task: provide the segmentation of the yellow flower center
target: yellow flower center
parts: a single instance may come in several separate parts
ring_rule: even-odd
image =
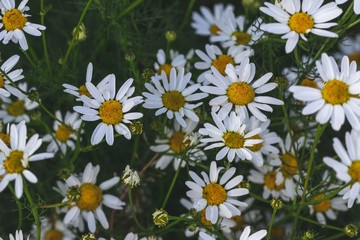
[[[271,190],[274,190],[279,191],[283,189],[284,189],[285,186],[284,182],[278,185],[276,183],[276,172],[274,171],[268,171],[264,177],[264,183],[267,188]]]
[[[255,97],[255,93],[252,87],[246,83],[240,82],[235,82],[237,83],[232,83],[227,90],[227,95],[230,102],[236,105],[246,105],[253,101],[254,97]]]
[[[69,127],[65,125],[60,125],[57,130],[55,134],[56,138],[61,142],[65,143],[69,138],[72,132],[72,129]]]
[[[103,198],[102,190],[97,186],[93,184],[89,183],[85,183],[80,186],[81,197],[80,198],[76,203],[80,210],[88,211],[92,211],[96,209],[100,204],[102,202]]]
[[[334,105],[346,103],[350,99],[351,95],[349,91],[349,87],[345,82],[338,80],[334,79],[336,80],[330,80],[330,81],[326,83],[321,92],[323,98],[326,102],[331,104]]]
[[[180,153],[186,149],[186,146],[184,142],[185,133],[183,132],[176,132],[171,136],[170,141],[170,148],[173,152],[178,153]]]
[[[8,146],[10,146],[10,135],[9,134],[1,133],[0,134],[0,139]]]
[[[300,85],[303,86],[314,88],[316,88],[317,90],[318,86],[317,83],[313,80],[308,78],[304,78],[301,82]]]
[[[263,146],[263,142],[259,143],[249,147],[247,147],[248,149],[254,152],[256,152],[260,151]],[[262,140],[261,136],[258,134],[255,135],[250,138],[253,139],[258,139]]]
[[[348,174],[351,176],[352,180],[356,181],[360,183],[360,160],[356,160],[354,161],[353,161],[348,170]]]
[[[325,212],[329,210],[331,206],[331,200],[327,199],[325,200],[324,200],[319,203],[313,205],[313,208],[315,212]],[[317,195],[312,198],[313,201],[324,199],[326,196],[326,195],[322,193]]]
[[[4,86],[4,79],[2,75],[0,73],[0,88],[3,88]]]
[[[220,31],[219,27],[215,24],[213,24],[209,27],[211,28],[209,29],[212,35],[218,35],[218,34]]]
[[[113,100],[106,100],[99,109],[99,115],[102,121],[106,124],[111,125],[115,125],[119,124],[122,120],[123,118],[122,105],[119,101]]]
[[[23,115],[25,112],[25,104],[23,100],[18,100],[14,101],[8,105],[7,110],[8,114],[15,117]]]
[[[294,14],[290,17],[288,25],[291,30],[299,34],[304,34],[306,33],[314,27],[314,21],[313,17],[306,13],[300,12]]]
[[[207,220],[206,217],[206,208],[204,208],[200,213],[200,219],[203,225],[207,226],[211,226],[212,225],[211,221]]]
[[[213,60],[212,65],[213,66],[224,76],[226,75],[225,71],[227,63],[228,64],[232,64],[234,65],[235,63],[232,57],[227,55],[220,55],[215,59]]]
[[[360,52],[355,52],[357,53],[354,53],[348,56],[349,58],[350,63],[351,61],[355,61],[357,63],[357,67],[359,70],[360,66]]]
[[[285,153],[280,156],[282,163],[282,165],[281,170],[285,178],[290,178],[297,173],[298,173],[298,163],[296,158],[290,153]]]
[[[236,40],[235,40],[237,44],[242,45],[246,45],[250,42],[251,38],[251,35],[247,34],[249,33],[243,32],[234,32],[233,34],[232,32],[232,36],[236,38]]]
[[[92,96],[85,85],[81,85],[78,90],[80,96],[84,95],[90,98],[92,97]]]
[[[25,168],[23,165],[21,160],[23,160],[23,151],[21,151],[15,150],[10,153],[10,157],[9,155],[5,160],[3,164],[7,173],[21,173]]]
[[[12,9],[10,10],[5,12],[5,13],[2,18],[2,21],[4,25],[5,30],[10,31],[12,31],[18,29],[23,29],[27,21],[27,18],[23,15],[21,11],[17,9]]]
[[[224,188],[224,187],[217,183],[212,182],[205,186],[203,190],[203,198],[207,201],[208,205],[219,205],[226,201],[227,196],[226,192]]]
[[[233,148],[238,149],[243,147],[245,140],[243,136],[236,132],[231,131],[227,131],[223,136],[224,142],[225,140],[225,145],[230,148]]]
[[[178,111],[183,107],[185,106],[185,99],[183,95],[178,91],[174,90],[175,91],[170,91],[163,94],[162,99],[162,101],[165,107],[170,110],[177,112]]]
[[[162,65],[161,65],[157,71],[158,72],[156,73],[160,75],[162,71],[164,71],[168,78],[170,76],[170,72],[172,68],[173,67],[169,64],[164,64]]]
[[[63,233],[60,231],[55,229],[51,229],[49,230],[45,233],[44,240],[62,240],[63,238]]]
[[[234,231],[232,232],[236,232],[238,230],[242,230],[244,227],[244,218],[241,214],[240,216],[234,216],[230,219],[232,220],[236,223],[235,226],[234,226],[230,228]]]

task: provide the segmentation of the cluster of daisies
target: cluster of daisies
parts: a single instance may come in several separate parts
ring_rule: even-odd
[[[342,40],[337,53],[319,53],[318,60],[306,55],[298,56],[302,48],[310,48],[312,39],[339,38],[338,21],[344,15],[340,5],[347,1],[275,0],[274,4],[266,1],[259,9],[263,16],[251,21],[242,15],[237,16],[233,5],[215,4],[213,9],[202,6],[199,12],[193,12],[191,25],[197,35],[208,37],[209,41],[202,49],[190,50],[186,56],[175,50],[157,50],[153,76],[144,84],[143,93],[134,87],[134,79],[117,79],[114,74],[109,74],[99,81],[93,79],[93,63],[87,65],[85,80],[81,85],[62,84],[64,93],[73,96],[74,104],[73,109],[65,112],[58,110],[50,114],[54,121],[52,130],[41,136],[28,131],[31,112],[43,103],[30,95],[37,90],[28,87],[22,69],[14,69],[21,57],[15,54],[1,64],[0,81],[0,120],[7,126],[0,134],[0,193],[8,187],[17,199],[31,198],[28,188],[28,182],[35,184],[40,181],[30,166],[41,160],[78,156],[81,147],[90,149],[101,144],[113,146],[117,138],[131,139],[142,119],[161,122],[160,128],[155,129],[155,138],[146,140],[147,146],[155,155],[153,167],[159,171],[169,171],[177,177],[179,173],[189,178],[184,183],[188,189],[179,203],[185,207],[182,217],[187,225],[183,235],[203,240],[224,239],[257,240],[273,237],[276,232],[268,222],[284,222],[283,212],[274,217],[270,207],[262,213],[255,205],[257,198],[264,202],[277,201],[288,203],[307,202],[307,212],[300,208],[301,213],[316,219],[320,226],[325,226],[328,220],[335,220],[340,211],[344,212],[360,201],[360,47],[360,35]],[[133,206],[128,207],[123,193],[140,184],[139,174],[127,166],[121,178],[117,174],[97,185],[100,166],[88,162],[81,174],[69,173],[53,187],[59,195],[55,216],[48,216],[41,221],[41,227],[35,225],[31,235],[43,239],[77,239],[79,234],[89,233],[100,235],[114,222],[114,211],[111,217],[103,210],[103,206],[116,210],[123,210],[124,215],[134,214]],[[15,0],[1,0],[1,6],[0,40],[5,44],[11,41],[19,44],[23,52],[29,48],[24,32],[38,37],[46,27],[29,22],[27,0],[23,0],[16,9]],[[284,53],[294,55],[297,63],[283,68],[281,80],[288,82],[288,87],[262,65],[257,65],[258,46],[275,38],[285,44]],[[321,175],[317,186],[313,191],[309,179],[314,172],[312,159],[318,153],[314,147],[328,125],[336,132],[346,126],[351,128],[342,139],[333,138],[334,157],[319,154]],[[149,236],[124,229],[125,240],[161,239],[161,236]],[[153,214],[155,226],[165,227],[169,217],[165,211],[159,209]],[[355,16],[360,13],[360,2],[356,0],[349,5]],[[289,236],[292,225],[289,223],[281,229],[283,239]],[[86,140],[85,129],[92,125],[88,122],[95,122],[91,136]],[[24,240],[24,233],[19,230],[9,239]],[[274,133],[274,116],[284,128]],[[116,195],[104,192],[116,188]],[[38,152],[44,144],[47,151]],[[257,231],[250,235],[250,226]],[[120,186],[121,179],[126,186]]]

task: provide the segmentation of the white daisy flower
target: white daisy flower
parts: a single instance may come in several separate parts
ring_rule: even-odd
[[[0,30],[3,29],[0,33],[0,41],[2,40],[3,43],[6,44],[11,40],[15,43],[19,43],[21,48],[25,51],[28,49],[28,44],[24,32],[34,36],[41,36],[41,32],[38,30],[44,30],[47,28],[44,26],[39,24],[35,24],[28,21],[29,14],[24,13],[30,9],[27,5],[28,0],[23,0],[16,9],[15,6],[15,0],[2,0],[1,14],[0,18],[2,21],[0,24]]]
[[[266,93],[277,87],[277,83],[266,83],[269,81],[273,74],[269,72],[253,82],[254,77],[256,72],[254,64],[249,62],[249,58],[245,58],[241,63],[241,65],[237,68],[230,64],[227,65],[225,71],[228,76],[222,76],[215,67],[211,67],[213,75],[209,74],[206,75],[207,80],[213,85],[200,87],[201,91],[218,96],[214,98],[209,102],[213,112],[217,112],[222,120],[233,110],[239,115],[248,118],[248,110],[258,119],[261,121],[266,121],[267,117],[260,110],[271,112],[273,109],[267,104],[282,105],[283,102],[275,98],[267,96],[257,96],[260,94]]]
[[[120,181],[120,177],[114,177],[102,183],[98,186],[96,185],[96,181],[100,168],[97,164],[94,168],[91,163],[88,163],[84,170],[82,180],[80,180],[76,177],[72,175],[66,181],[66,183],[70,189],[78,188],[79,193],[79,197],[72,200],[69,204],[72,206],[66,214],[64,218],[64,224],[71,224],[79,218],[83,218],[87,223],[90,232],[94,233],[96,230],[96,218],[105,230],[109,228],[109,224],[101,205],[103,204],[110,208],[119,210],[122,209],[125,204],[116,196],[108,194],[104,194],[103,192],[115,186]],[[64,202],[69,201],[68,197],[65,197]]]
[[[228,48],[227,53],[223,53],[223,52],[218,46],[206,44],[205,49],[206,53],[200,50],[196,50],[195,52],[199,57],[202,61],[197,62],[194,64],[195,68],[201,70],[205,70],[198,76],[197,82],[207,85],[210,83],[206,80],[205,74],[211,74],[211,66],[213,66],[224,76],[226,75],[225,70],[227,64],[233,64],[231,65],[239,64],[245,57],[249,57],[253,55],[253,50],[249,49],[245,50],[241,47],[237,46],[230,48]]]
[[[338,131],[344,123],[346,118],[354,129],[360,130],[360,103],[358,100],[360,92],[360,72],[356,70],[356,64],[354,61],[350,63],[348,57],[344,56],[341,63],[341,69],[340,71],[333,57],[329,57],[327,54],[323,53],[321,57],[321,61],[316,61],[317,68],[321,78],[324,83],[318,89],[304,86],[290,86],[289,91],[293,93],[295,99],[306,102],[302,112],[303,115],[309,115],[317,112],[316,117],[316,121],[323,125],[330,120],[331,125],[334,130]]]
[[[230,218],[242,214],[238,207],[247,207],[246,203],[236,200],[235,198],[249,193],[248,189],[238,187],[243,179],[243,175],[239,175],[233,178],[236,168],[232,167],[225,172],[219,180],[219,172],[224,168],[220,167],[218,168],[215,161],[212,161],[210,167],[209,175],[204,172],[201,173],[203,178],[202,180],[195,172],[190,171],[189,174],[193,181],[186,181],[186,185],[192,190],[187,191],[186,195],[194,201],[193,207],[198,211],[205,209],[205,218],[214,224],[218,221],[220,214],[226,218]]]
[[[142,107],[149,109],[158,109],[155,113],[156,116],[166,113],[167,118],[173,119],[175,115],[176,120],[182,127],[186,127],[186,123],[184,119],[185,116],[195,122],[199,122],[199,118],[193,110],[202,104],[202,102],[194,104],[188,102],[198,101],[208,96],[206,93],[194,93],[200,88],[200,84],[195,84],[188,86],[191,77],[191,73],[184,74],[184,70],[182,67],[177,74],[175,68],[171,68],[169,79],[165,73],[165,72],[158,76],[152,77],[151,83],[145,83],[145,88],[150,92],[142,92],[143,96],[146,98]]]
[[[338,45],[341,52],[341,58],[343,55],[347,55],[349,58],[349,60],[350,62],[355,61],[357,64],[358,70],[360,67],[360,34],[355,35],[357,36],[351,37],[348,36]]]
[[[7,146],[0,138],[0,175],[2,178],[0,181],[0,193],[5,189],[9,182],[15,180],[15,194],[17,198],[21,198],[23,193],[23,175],[30,183],[37,183],[38,179],[28,168],[30,167],[28,163],[32,162],[51,158],[55,155],[52,153],[46,153],[48,152],[34,154],[40,147],[42,143],[42,139],[39,139],[39,134],[34,134],[26,143],[27,135],[27,128],[24,120],[17,125],[13,124],[10,127],[10,146]]]
[[[208,8],[204,6],[200,6],[200,13],[196,12],[193,12],[192,17],[193,23],[192,21],[191,26],[195,29],[195,33],[202,36],[208,36],[217,35],[219,31],[219,28],[216,23],[220,21],[229,13],[233,11],[234,7],[230,4],[224,6],[224,4],[220,3],[216,4],[215,4],[213,8],[213,12]]]
[[[27,111],[31,111],[39,106],[38,103],[29,99],[26,94],[21,93],[20,91],[12,86],[9,85],[7,88],[11,93],[12,94],[17,97],[17,100],[12,101],[11,99],[7,98],[2,98],[3,102],[2,106],[2,110],[0,110],[0,118],[4,123],[8,123],[13,122],[18,123],[24,120],[27,122],[31,121],[29,115],[28,117]],[[19,83],[18,87],[24,91],[27,92],[27,83]]]
[[[66,112],[64,119],[60,111],[56,111],[55,116],[59,121],[55,120],[53,127],[55,133],[51,135],[47,133],[43,138],[44,142],[50,142],[47,148],[47,151],[56,153],[60,149],[63,154],[67,153],[66,152],[67,148],[74,150],[75,148],[75,144],[77,137],[77,132],[79,129],[82,121],[79,117],[79,114],[77,113]]]
[[[166,128],[165,131],[166,138],[162,139],[156,139],[155,143],[159,145],[149,147],[151,151],[164,154],[156,161],[155,168],[165,169],[172,161],[175,170],[179,167],[182,158],[187,159],[182,163],[181,167],[185,167],[187,160],[189,165],[193,165],[194,162],[202,161],[207,159],[206,154],[199,148],[204,145],[196,145],[191,147],[187,145],[185,139],[186,135],[191,133],[197,128],[197,123],[187,119],[186,122],[186,127],[181,127],[175,120],[173,129]]]
[[[178,70],[178,71],[185,66],[186,62],[185,56],[183,54],[179,54],[178,52],[171,49],[170,48],[169,54],[170,52],[170,61],[167,61],[165,52],[161,49],[159,49],[157,53],[157,62],[154,63],[154,67],[156,71],[156,75],[161,75],[162,71],[164,71],[167,76],[168,77],[169,77],[171,69],[174,68]]]
[[[41,219],[41,240],[48,240],[52,239],[57,240],[59,239],[64,240],[72,240],[76,239],[76,238],[73,232],[61,221],[55,218],[43,218],[45,219]],[[34,224],[32,233],[35,237],[36,233],[36,227]]]
[[[20,56],[18,55],[14,55],[8,59],[1,65],[1,69],[7,76],[7,77],[0,72],[0,94],[4,97],[10,97],[10,93],[7,89],[7,87],[12,83],[8,80],[10,79],[13,83],[24,78],[22,74],[23,70],[22,69],[18,69],[11,71],[13,67],[17,64],[20,58]],[[7,79],[8,76],[9,79]]]
[[[232,162],[236,156],[243,160],[252,160],[253,155],[249,147],[253,146],[257,144],[261,144],[263,140],[255,137],[260,131],[261,133],[261,128],[247,129],[243,119],[239,116],[234,113],[236,112],[231,112],[230,115],[223,120],[220,120],[219,116],[213,112],[211,114],[216,126],[209,123],[205,123],[203,128],[199,129],[199,133],[207,137],[202,138],[200,141],[206,143],[210,143],[212,144],[206,147],[205,146],[205,150],[221,147],[222,148],[217,154],[215,158],[216,160],[220,160],[227,156],[228,161]]]
[[[25,240],[22,230],[16,230],[14,237],[12,234],[9,234],[9,239],[12,240]],[[28,240],[29,240],[30,235],[25,239]],[[1,238],[0,236],[0,240],[4,240]]]
[[[267,7],[260,7],[260,11],[274,18],[278,23],[261,24],[261,29],[271,33],[283,35],[281,39],[287,39],[285,50],[287,54],[293,51],[299,40],[299,36],[305,41],[307,41],[306,35],[310,33],[320,36],[334,38],[338,37],[338,34],[327,30],[323,30],[337,25],[337,22],[327,22],[338,17],[343,12],[334,1],[321,6],[324,0],[315,1],[309,0],[282,0],[281,7],[267,2],[264,3]]]
[[[343,195],[343,199],[347,201],[347,207],[351,209],[356,199],[358,204],[360,201],[360,152],[358,151],[360,148],[360,132],[353,129],[351,132],[346,132],[345,136],[345,140],[346,150],[343,145],[338,138],[333,138],[333,147],[338,157],[340,158],[341,162],[331,157],[324,157],[323,162],[328,166],[333,169],[336,173],[336,177],[340,180],[345,183],[351,182],[351,185],[340,191],[338,195]]]
[[[260,240],[264,238],[267,234],[267,231],[265,230],[260,230],[250,235],[251,230],[250,227],[251,226],[246,226],[239,239],[240,240]],[[200,232],[199,234],[202,240],[215,240],[217,239],[203,232]]]
[[[132,78],[127,80],[116,93],[115,86],[115,74],[110,74],[106,77],[108,80],[108,91],[101,92],[99,88],[95,87],[91,82],[86,82],[86,87],[93,98],[93,99],[86,96],[82,96],[80,97],[84,104],[84,106],[75,106],[74,110],[82,114],[81,118],[85,121],[93,121],[102,120],[97,126],[91,136],[91,145],[97,145],[105,137],[106,141],[109,145],[113,145],[114,139],[114,127],[116,132],[128,139],[131,139],[131,133],[129,129],[125,124],[129,124],[133,120],[141,118],[143,114],[138,112],[130,113],[129,111],[134,107],[143,101],[141,96],[130,98],[136,89],[131,86],[133,82]]]
[[[354,0],[354,9],[353,7],[355,14],[359,15],[360,13],[360,0]],[[337,4],[342,4],[348,1],[349,0],[335,0]]]

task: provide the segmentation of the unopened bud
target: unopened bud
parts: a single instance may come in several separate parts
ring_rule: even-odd
[[[176,40],[176,33],[173,31],[168,31],[165,33],[165,37],[168,42],[172,42]]]
[[[270,204],[273,209],[278,210],[282,208],[283,206],[283,204],[282,200],[278,198],[275,198],[271,200]]]
[[[163,209],[158,209],[152,214],[153,217],[153,221],[156,226],[160,227],[164,227],[168,224],[169,220],[168,212]]]
[[[345,226],[344,229],[345,234],[350,237],[356,237],[358,234],[358,228],[353,224],[349,224]]]

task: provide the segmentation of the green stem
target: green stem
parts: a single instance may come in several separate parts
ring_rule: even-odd
[[[35,223],[36,227],[36,240],[40,240],[41,234],[41,224],[39,215],[37,207],[32,198],[30,193],[29,192],[26,181],[23,178],[23,189],[27,199],[29,202],[31,211],[34,218]]]
[[[49,58],[48,50],[47,45],[45,31],[42,31],[42,41],[44,53],[45,60],[49,71],[50,75],[52,75],[52,70]],[[44,22],[45,17],[44,0],[40,0],[40,24],[44,26],[45,24],[45,20]]]
[[[13,195],[15,199],[18,209],[18,229],[22,229],[23,213],[22,209],[22,205],[21,201],[17,198],[14,190],[11,184],[8,184],[8,187],[9,189]]]
[[[330,229],[336,230],[342,232],[344,231],[342,230],[344,229],[340,228],[334,226],[323,224],[320,223],[314,220],[306,218],[307,217],[298,216],[298,218],[302,220],[316,225]]]
[[[134,218],[136,224],[139,228],[144,229],[145,229],[140,223],[137,218],[135,211],[132,195],[132,189],[133,188],[129,187],[128,194],[129,201],[132,215]]]
[[[360,23],[360,19],[357,20],[347,26],[346,30],[350,29],[351,28]]]
[[[277,209],[274,208],[272,214],[269,225],[268,233],[267,234],[267,238],[265,239],[270,240],[271,234],[272,229],[274,221],[276,215]]]
[[[165,209],[165,207],[172,191],[173,189],[178,176],[181,169],[181,165],[183,161],[183,158],[181,158],[181,160],[179,164],[178,168],[174,176],[169,189],[168,190],[168,191],[164,200],[161,208],[164,209]]]
[[[23,53],[29,62],[32,66],[32,67],[36,69],[37,67],[35,63],[31,58],[29,54],[28,55],[27,51],[22,50]]]
[[[142,0],[136,0],[136,1],[131,4],[131,5],[126,8],[121,12],[117,15],[117,20],[125,15],[135,8],[144,1]]]
[[[184,28],[187,23],[188,19],[189,18],[191,13],[196,0],[190,0],[190,3],[189,3],[185,14],[182,22],[180,26],[180,30]]]
[[[71,201],[68,201],[59,203],[51,204],[50,204],[38,206],[40,208],[52,208],[64,206],[68,205]]]

